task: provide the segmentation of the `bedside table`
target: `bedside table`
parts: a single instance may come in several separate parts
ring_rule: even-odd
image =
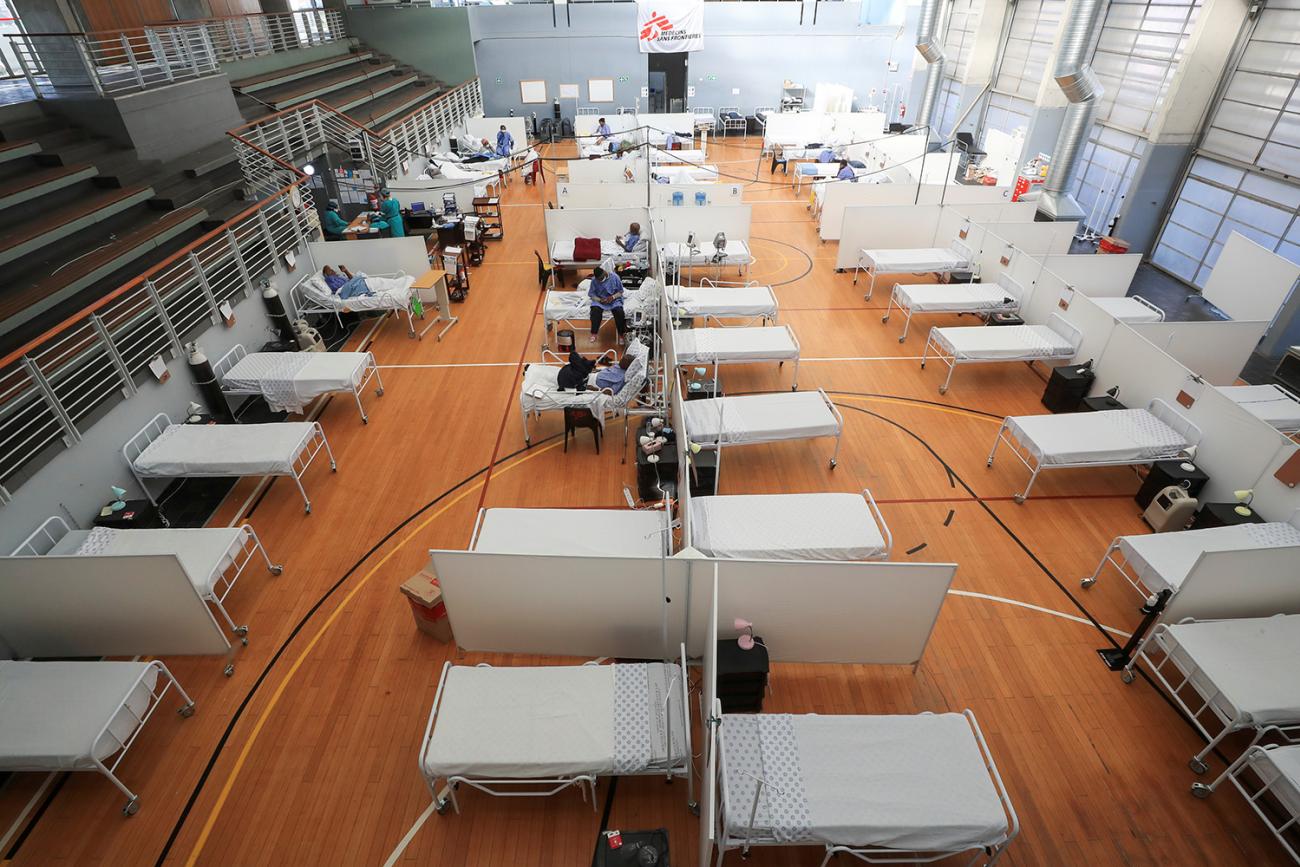
[[[165,526],[157,509],[148,499],[125,500],[125,508],[109,515],[97,515],[93,522],[93,526],[115,529],[157,529]]]
[[[1087,412],[1105,411],[1126,409],[1126,406],[1114,398],[1104,394],[1093,397],[1086,397],[1080,402],[1079,407],[1080,411]]]
[[[717,641],[717,693],[724,713],[761,713],[769,669],[768,652],[760,637],[755,635],[755,647],[751,650],[742,650],[734,638]]]
[[[1193,530],[1256,523],[1266,523],[1265,519],[1260,516],[1258,512],[1252,509],[1249,516],[1241,516],[1234,510],[1238,503],[1205,503],[1198,510],[1189,528]]]
[[[1135,498],[1140,508],[1145,510],[1160,490],[1171,485],[1180,485],[1186,481],[1188,492],[1197,497],[1208,481],[1208,475],[1190,462],[1178,460],[1161,460],[1154,463]],[[1184,469],[1184,464],[1188,465],[1191,469]]]

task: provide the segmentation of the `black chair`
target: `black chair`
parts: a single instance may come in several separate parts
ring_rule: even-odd
[[[572,433],[576,444],[576,431],[581,428],[586,428],[592,431],[595,442],[597,454],[600,455],[601,435],[600,424],[592,412],[586,408],[566,407],[564,411],[564,444],[563,451],[567,454],[567,446],[570,434]]]
[[[539,252],[535,250],[534,254],[537,260],[538,272],[539,289],[544,291],[550,288],[553,277],[554,270],[552,266],[545,263]]]

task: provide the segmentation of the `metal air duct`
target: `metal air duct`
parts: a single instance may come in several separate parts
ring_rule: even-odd
[[[932,116],[938,100],[945,62],[941,38],[938,32],[941,15],[941,5],[944,0],[923,0],[920,12],[916,47],[918,52],[928,63],[926,81],[921,103],[914,126],[918,127],[929,126],[932,122]]]
[[[1092,128],[1097,104],[1105,91],[1090,67],[1088,53],[1107,0],[1074,0],[1057,55],[1054,78],[1069,103],[1052,157],[1047,177],[1037,200],[1039,213],[1053,220],[1076,220],[1086,215],[1072,195],[1073,179],[1077,163]]]

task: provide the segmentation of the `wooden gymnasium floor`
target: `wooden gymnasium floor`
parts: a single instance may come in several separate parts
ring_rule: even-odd
[[[20,775],[0,793],[0,835],[27,809],[0,855],[14,865],[283,864],[381,865],[407,836],[400,862],[436,865],[586,865],[602,818],[571,791],[549,799],[497,799],[465,791],[463,815],[432,816],[416,756],[443,660],[525,665],[561,660],[458,652],[417,632],[397,585],[425,562],[427,548],[466,546],[479,506],[619,507],[633,469],[619,464],[619,425],[598,457],[586,432],[563,454],[556,415],[545,415],[532,450],[524,452],[517,399],[520,364],[537,359],[542,325],[533,251],[544,251],[543,197],[554,194],[555,176],[537,190],[515,179],[505,195],[505,241],[493,243],[446,340],[409,341],[396,319],[359,333],[384,367],[385,397],[367,396],[371,423],[363,427],[351,400],[330,400],[320,416],[340,463],[334,477],[317,465],[306,477],[315,512],[304,517],[298,492],[282,479],[252,501],[249,518],[284,571],[279,578],[251,569],[227,601],[234,617],[252,629],[230,680],[210,657],[166,660],[198,703],[192,720],[161,713],[145,730],[120,771],[143,798],[138,816],[123,819],[119,794],[96,774]],[[752,179],[744,198],[754,206],[752,277],[778,285],[782,321],[793,326],[803,347],[801,388],[824,387],[844,410],[845,432],[838,470],[828,471],[829,440],[755,446],[730,452],[722,484],[727,493],[873,490],[895,535],[895,557],[959,563],[955,581],[920,669],[859,666],[777,665],[767,710],[867,714],[974,709],[1018,811],[1023,829],[1002,863],[1014,865],[1251,865],[1284,863],[1283,852],[1231,787],[1204,803],[1190,797],[1187,762],[1200,740],[1149,684],[1124,685],[1101,665],[1093,651],[1109,642],[1088,619],[1125,631],[1138,623],[1136,594],[1112,574],[1087,593],[1078,588],[1114,535],[1144,531],[1132,498],[1138,481],[1131,469],[1049,472],[1025,506],[1010,501],[1027,474],[1011,459],[986,470],[984,460],[1003,415],[1041,412],[1042,375],[1021,364],[965,366],[946,397],[936,393],[944,369],[920,370],[916,360],[933,317],[919,318],[905,346],[895,341],[902,323],[880,324],[887,288],[867,305],[849,275],[834,273],[835,245],[819,243],[805,203],[780,175],[771,179],[754,140],[713,148],[726,172]],[[648,777],[621,780],[608,807],[610,828],[670,828],[675,863],[694,863],[697,824],[686,808],[686,786]],[[790,374],[765,365],[727,370],[728,392],[787,388]],[[753,865],[817,864],[819,849],[757,849]],[[243,483],[216,520],[227,522],[254,489]]]

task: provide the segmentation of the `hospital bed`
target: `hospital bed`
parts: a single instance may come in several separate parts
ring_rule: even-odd
[[[647,380],[649,360],[649,347],[638,339],[632,339],[625,350],[635,358],[626,371],[622,389],[615,394],[609,390],[560,390],[557,383],[559,370],[567,360],[547,350],[543,350],[543,361],[550,359],[555,363],[533,363],[525,368],[520,394],[520,402],[526,446],[531,445],[529,416],[539,416],[542,412],[575,408],[589,410],[603,429],[607,418],[613,414],[624,418],[624,440],[627,436],[627,416],[630,404],[638,397]],[[617,362],[616,352],[605,353],[611,361]],[[593,382],[598,369],[589,376],[589,382]]]
[[[1198,783],[1193,785],[1193,793],[1200,797],[1208,797],[1224,778],[1230,779],[1248,803],[1294,860],[1300,864],[1300,742],[1300,732],[1285,732],[1275,727],[1264,734],[1276,734],[1284,739],[1286,743],[1255,744],[1242,753],[1215,783],[1208,786]],[[1253,783],[1246,782],[1248,776],[1254,779]]]
[[[1005,441],[1011,451],[1032,473],[1024,491],[1015,495],[1016,502],[1023,504],[1040,472],[1048,469],[1139,465],[1185,455],[1188,448],[1199,443],[1203,431],[1162,400],[1154,398],[1146,409],[1129,409],[1059,415],[1012,416],[1004,419],[986,463],[991,467],[998,448]]]
[[[628,252],[612,240],[600,239],[600,259],[591,260],[587,259],[579,260],[574,258],[574,239],[562,239],[552,243],[550,251],[551,261],[561,285],[563,285],[563,270],[593,269],[606,259],[612,259],[615,266],[626,265],[642,269],[647,268],[649,263],[649,239],[643,239],[637,244],[632,252]]]
[[[900,343],[905,342],[913,315],[917,313],[947,313],[954,314],[969,313],[990,316],[995,313],[1016,313],[1023,301],[1024,289],[1004,272],[992,283],[895,284],[885,313],[881,320],[883,324],[888,322],[895,307],[906,316],[904,328],[898,339]]]
[[[829,464],[832,469],[836,466],[843,425],[842,417],[823,389],[812,392],[780,392],[690,400],[684,402],[684,420],[687,436],[691,443],[705,448],[718,449],[724,446],[768,443],[833,436],[837,442]]]
[[[284,566],[272,562],[261,541],[251,526],[120,530],[98,527],[88,530],[72,530],[63,518],[56,515],[48,518],[12,552],[12,556],[97,556],[174,555],[200,596],[218,610],[232,631],[247,643],[248,626],[236,625],[223,603],[250,562],[259,554],[271,574],[280,575]],[[233,673],[233,665],[228,665],[226,675]]]
[[[669,554],[670,540],[663,510],[611,509],[518,508],[484,508],[479,511],[469,547],[471,551],[504,554],[658,558]]]
[[[601,775],[686,777],[690,806],[695,807],[685,650],[682,646],[680,663],[595,664],[534,667],[453,666],[449,660],[444,664],[419,755],[420,771],[441,814],[449,804],[460,814],[456,790],[460,783],[500,797],[547,797],[575,785],[586,799],[589,790],[594,811],[596,778]],[[447,783],[444,795],[437,786],[441,779]]]
[[[698,266],[708,266],[715,269],[715,279],[720,277],[721,271],[726,267],[737,267],[737,273],[743,276],[747,275],[749,267],[754,260],[747,242],[739,239],[727,239],[724,247],[720,253],[714,246],[712,238],[708,238],[691,246],[683,242],[668,242],[661,247],[661,258],[665,266],[679,279],[682,270]]]
[[[1144,599],[1167,589],[1176,594],[1202,553],[1209,552],[1249,550],[1278,547],[1294,548],[1300,556],[1300,509],[1286,522],[1252,523],[1173,532],[1120,536],[1113,540],[1092,575],[1080,581],[1084,588],[1094,585],[1107,563],[1113,566]]]
[[[717,495],[690,498],[690,545],[707,557],[741,559],[851,561],[888,559],[892,549],[892,535],[869,490],[863,489],[862,494],[828,493],[750,495]]]
[[[361,399],[361,392],[372,379],[376,382],[376,396],[383,396],[384,388],[374,356],[369,352],[258,352],[249,354],[242,344],[237,344],[214,364],[214,372],[223,393],[228,396],[263,396],[272,410],[302,413],[308,403],[320,395],[338,392],[352,393],[364,424],[369,422]]]
[[[195,704],[162,662],[92,661],[0,661],[0,771],[98,771],[128,798],[122,812],[128,817],[139,811],[140,798],[117,777],[117,768],[168,691],[174,687],[184,703],[177,712],[183,717],[192,717]]]
[[[466,162],[464,157],[448,152],[434,152],[428,159],[441,169],[446,165],[456,165],[460,170],[483,173],[488,171],[493,173],[504,171],[509,168],[510,160],[505,157],[474,162]],[[420,180],[429,180],[433,177],[425,171],[421,171],[416,177]]]
[[[1139,646],[1137,653],[1121,675],[1127,684],[1134,679],[1133,669],[1141,662],[1208,743],[1188,764],[1197,775],[1207,772],[1206,757],[1236,731],[1255,730],[1251,746],[1257,745],[1270,725],[1300,731],[1300,683],[1295,662],[1300,658],[1300,615],[1279,615],[1263,618],[1199,621],[1189,618],[1175,624],[1159,623]],[[1206,723],[1221,727],[1213,736]],[[1208,785],[1193,790],[1208,795]]]
[[[734,132],[741,132],[743,138],[747,139],[748,131],[748,122],[746,117],[742,114],[737,106],[719,108],[718,125],[723,135],[728,136]]]
[[[575,328],[590,328],[591,301],[588,292],[589,280],[582,280],[575,291],[553,289],[547,290],[543,304],[543,313],[545,326],[543,348],[549,347],[552,333],[557,323],[563,323]],[[649,318],[656,315],[658,308],[658,283],[648,277],[637,289],[624,289],[623,298],[624,312],[629,324],[641,317]],[[614,320],[609,315],[602,318],[602,326]]]
[[[719,178],[719,172],[717,166],[712,164],[686,164],[682,163],[674,164],[658,164],[649,169],[655,183],[660,183],[659,179],[665,179],[669,185],[674,184],[716,183]]]
[[[332,472],[337,470],[336,460],[319,422],[290,422],[262,424],[175,425],[165,413],[158,413],[123,445],[123,454],[136,480],[154,506],[160,505],[145,480],[196,477],[287,476],[293,479],[303,499],[305,512],[311,514],[311,504],[301,478],[322,448],[327,454]]]
[[[667,302],[670,313],[674,319],[702,317],[710,317],[714,319],[743,319],[752,322],[775,323],[778,315],[778,302],[771,287],[754,282],[740,283],[730,283],[704,278],[699,286],[681,286],[675,285],[667,287]]]
[[[1285,435],[1290,436],[1300,433],[1300,397],[1279,385],[1218,386],[1217,390],[1238,404],[1248,412],[1269,424]]]
[[[677,364],[685,366],[709,364],[714,366],[715,373],[721,365],[775,362],[780,366],[787,361],[793,361],[792,390],[797,390],[800,352],[800,345],[791,327],[785,325],[773,327],[731,327],[672,329],[671,334]]]
[[[659,165],[670,164],[686,164],[696,167],[704,167],[708,152],[704,149],[689,149],[669,150],[658,147],[650,147],[649,152],[650,163]],[[716,167],[708,166],[712,168],[716,173]]]
[[[754,846],[821,846],[824,850],[823,867],[839,853],[875,863],[928,863],[971,850],[983,850],[983,865],[995,864],[1019,830],[1018,819],[995,762],[971,710],[955,713],[904,715],[722,714],[718,738],[718,866],[728,851],[739,849],[746,858]],[[970,865],[982,861],[978,851]]]
[[[408,321],[408,333],[411,338],[417,337],[411,310],[416,291],[413,287],[416,278],[401,272],[383,275],[366,275],[367,284],[376,294],[340,299],[331,291],[319,271],[303,278],[289,290],[294,315],[301,317],[311,314],[333,315],[341,328],[343,313],[357,313],[403,311]]]
[[[1094,304],[1118,320],[1127,323],[1148,323],[1165,321],[1164,311],[1140,295],[1123,297],[1088,297]]]
[[[854,285],[858,282],[859,272],[864,269],[870,274],[870,285],[863,299],[870,300],[873,296],[876,277],[880,274],[949,274],[956,271],[974,271],[973,253],[969,247],[960,240],[954,240],[949,247],[886,249],[861,249],[854,271]]]
[[[1082,331],[1056,314],[1051,314],[1045,325],[931,327],[920,365],[923,370],[931,355],[947,365],[948,374],[938,391],[946,394],[957,366],[961,364],[1006,362],[1067,361],[1075,356],[1082,341]]]

